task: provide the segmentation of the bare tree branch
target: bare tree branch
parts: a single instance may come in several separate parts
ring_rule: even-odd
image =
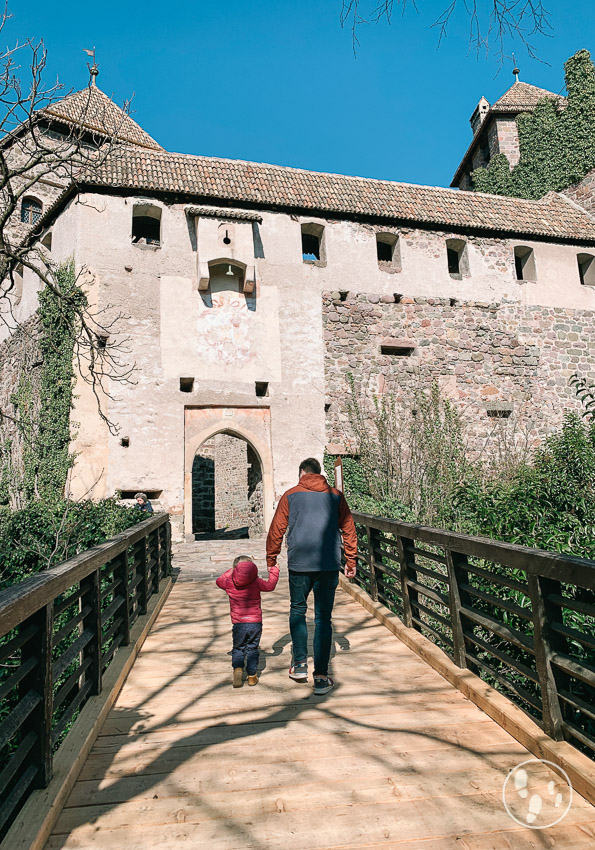
[[[497,56],[501,63],[506,57],[505,47],[508,40],[520,42],[532,58],[537,58],[534,43],[535,36],[548,36],[551,31],[548,11],[541,0],[449,0],[432,26],[438,30],[438,46],[447,35],[449,26],[453,25],[456,14],[461,10],[468,20],[470,48],[478,52],[484,50]],[[358,31],[362,25],[377,23],[383,20],[391,24],[396,7],[404,14],[410,6],[417,11],[424,5],[422,0],[348,0],[342,0],[340,18],[341,26],[351,31],[353,49],[355,54],[359,45]]]

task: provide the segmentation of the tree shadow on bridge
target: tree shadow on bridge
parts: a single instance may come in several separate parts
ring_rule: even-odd
[[[132,707],[114,707],[86,764],[48,848],[58,850],[69,841],[64,825],[87,824],[74,841],[93,835],[93,846],[125,846],[128,850],[161,846],[147,833],[167,823],[168,848],[189,839],[189,846],[220,846],[270,850],[271,844],[258,821],[273,817],[293,817],[282,798],[286,790],[297,786],[321,788],[317,800],[307,796],[306,810],[295,810],[295,830],[324,817],[328,782],[324,782],[323,760],[345,760],[344,778],[337,780],[348,808],[366,769],[397,790],[407,778],[431,783],[433,770],[415,764],[415,752],[438,750],[443,769],[461,751],[477,758],[477,767],[504,777],[508,768],[502,764],[510,756],[512,766],[522,747],[504,743],[486,751],[455,731],[456,723],[411,729],[409,711],[401,722],[390,712],[380,717],[363,709],[358,717],[347,712],[352,703],[370,696],[370,687],[380,699],[391,700],[396,714],[411,694],[427,693],[430,705],[435,695],[455,693],[448,683],[428,689],[407,680],[407,672],[383,679],[368,670],[370,657],[356,669],[350,665],[354,676],[361,676],[361,687],[344,686],[354,699],[341,703],[341,684],[328,696],[316,697],[292,683],[279,671],[279,686],[272,685],[253,704],[234,702],[221,639],[229,640],[224,598],[208,599],[177,606],[175,618],[159,617],[140,658],[159,661],[159,669],[142,681]],[[340,652],[351,652],[353,643],[371,654],[379,625],[363,610],[350,601],[350,625],[336,636]],[[473,824],[461,831],[454,813],[452,795],[433,798],[442,813],[444,833],[473,832]],[[187,651],[178,645],[179,635],[194,626],[201,652],[191,650],[187,663],[173,658]],[[389,826],[396,841],[399,827],[392,804],[408,800],[393,792],[384,832],[376,833],[385,843]],[[328,732],[332,749],[325,754],[308,747],[308,736],[323,728]],[[263,661],[289,654],[289,634],[276,639]],[[97,830],[122,830],[122,842],[100,844]],[[550,847],[549,838],[533,834],[534,846]],[[515,827],[502,811],[501,829]],[[479,787],[468,792],[467,801],[484,793]],[[211,666],[222,666],[214,682]],[[274,730],[286,730],[286,736],[274,736]],[[280,615],[280,599],[272,608]],[[391,743],[391,735],[406,743]],[[267,732],[266,750],[260,747]]]

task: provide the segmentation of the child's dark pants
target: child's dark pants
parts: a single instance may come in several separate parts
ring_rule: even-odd
[[[262,632],[262,623],[234,623],[232,629],[233,642],[232,655],[232,668],[244,668],[244,659],[246,662],[246,670],[248,675],[255,675],[257,671],[259,659],[259,644]]]

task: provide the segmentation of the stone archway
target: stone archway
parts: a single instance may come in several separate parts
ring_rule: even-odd
[[[192,469],[192,534],[204,537],[228,537],[239,538],[260,536],[264,531],[264,510],[262,465],[258,454],[246,439],[221,430],[202,444],[194,457]]]
[[[274,497],[272,459],[270,445],[270,408],[264,407],[219,407],[185,408],[185,469],[184,530],[187,541],[195,539],[195,533],[207,533],[227,525],[230,531],[233,524],[240,528],[247,528],[246,536],[264,533],[272,518]],[[220,476],[217,489],[217,460],[218,456]],[[202,487],[197,485],[198,475],[204,478]],[[243,517],[246,523],[242,526],[238,524]],[[202,513],[202,520],[198,521],[198,513]]]

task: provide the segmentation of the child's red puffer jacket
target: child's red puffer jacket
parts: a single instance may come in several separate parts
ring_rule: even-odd
[[[233,568],[227,571],[216,579],[216,584],[228,594],[230,601],[230,611],[232,623],[262,623],[261,592],[268,592],[274,590],[277,584],[279,576],[279,567],[270,567],[268,580],[259,578],[256,564],[251,561],[241,561]]]

